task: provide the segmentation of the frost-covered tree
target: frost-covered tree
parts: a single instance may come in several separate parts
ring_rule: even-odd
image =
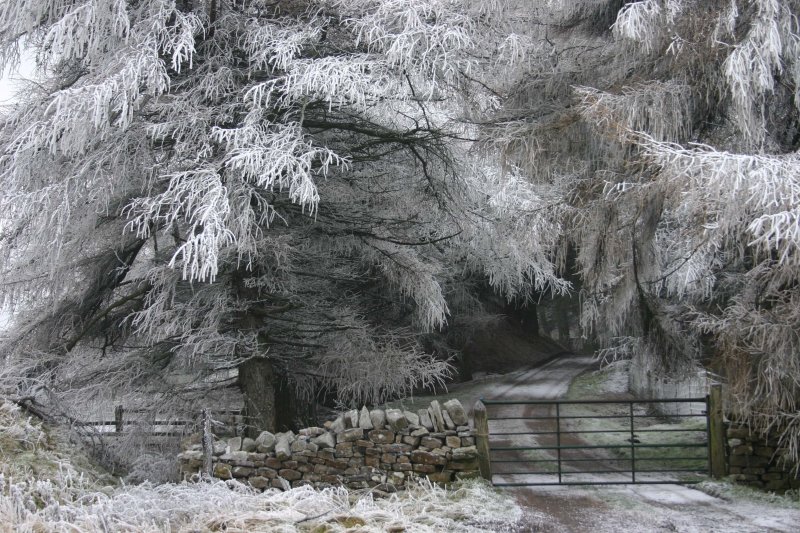
[[[797,151],[800,146],[800,4],[792,0],[686,0],[586,1],[563,2],[549,13],[540,33],[550,64],[539,62],[518,83],[487,132],[487,146],[500,148],[537,183],[562,191],[564,240],[575,253],[574,267],[580,276],[583,331],[599,340],[609,354],[633,354],[657,374],[678,373],[703,360],[730,384],[732,410],[762,431],[778,427],[795,460],[800,442],[800,254],[800,162]]]
[[[797,0],[519,0],[112,1],[12,0],[0,4],[0,56],[5,64],[16,62],[21,46],[36,49],[41,76],[5,120],[1,136],[3,294],[19,308],[14,337],[4,350],[7,384],[46,392],[64,405],[91,392],[148,391],[151,406],[193,409],[237,380],[256,425],[273,427],[275,389],[336,392],[343,401],[377,400],[444,377],[447,365],[420,350],[419,335],[481,308],[474,289],[485,279],[506,298],[530,298],[567,287],[556,275],[564,266],[578,273],[583,330],[611,353],[633,353],[658,374],[676,373],[703,360],[730,382],[734,410],[762,430],[779,426],[794,457],[798,457],[800,360],[798,168],[800,53]]]
[[[0,4],[0,67],[15,63],[22,47],[35,49],[40,75],[4,120],[0,142],[2,293],[18,310],[13,339],[4,348],[5,381],[25,395],[35,392],[64,408],[112,394],[138,394],[144,407],[163,412],[193,411],[238,382],[253,426],[273,429],[289,406],[274,404],[286,387],[306,398],[323,390],[349,403],[375,401],[444,379],[448,364],[419,349],[418,334],[443,327],[454,310],[467,314],[479,306],[471,287],[484,279],[507,298],[566,288],[552,263],[560,230],[540,192],[514,168],[473,147],[478,122],[499,104],[490,84],[524,61],[530,44],[512,30],[517,13],[500,0],[296,0],[9,0]]]

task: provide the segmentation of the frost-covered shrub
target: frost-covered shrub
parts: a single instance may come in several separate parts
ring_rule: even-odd
[[[10,453],[21,449],[30,450],[34,449],[45,439],[45,435],[41,428],[31,422],[31,418],[26,418],[21,415],[21,409],[12,403],[4,401],[0,403],[0,454]]]

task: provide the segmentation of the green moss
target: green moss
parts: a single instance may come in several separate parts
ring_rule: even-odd
[[[354,516],[345,516],[343,517],[338,517],[334,519],[339,525],[348,529],[352,528],[361,527],[366,525],[366,521],[360,517]]]

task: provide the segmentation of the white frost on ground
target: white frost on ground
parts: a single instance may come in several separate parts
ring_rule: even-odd
[[[534,505],[541,499],[548,503],[549,512],[540,531],[551,532],[573,532],[616,533],[621,531],[643,533],[679,532],[683,533],[778,532],[794,533],[800,530],[800,509],[786,504],[762,502],[742,497],[726,500],[707,495],[698,490],[677,485],[655,486],[616,486],[587,488],[575,487],[513,489],[518,497]]]
[[[198,531],[256,532],[285,532],[308,531],[331,533],[341,531],[382,532],[387,531],[440,532],[487,532],[516,530],[523,512],[512,498],[498,493],[480,481],[465,482],[453,490],[444,490],[426,482],[386,498],[373,498],[370,492],[354,493],[340,487],[320,490],[305,486],[284,492],[274,489],[261,493],[236,482],[221,482],[127,486],[106,494],[83,489],[79,480],[64,484],[47,481],[15,482],[0,475],[0,531],[78,531],[82,532],[133,531],[193,532]]]
[[[262,493],[235,481],[221,481],[157,485],[147,484],[116,487],[107,484],[109,476],[89,470],[85,476],[72,464],[81,457],[66,441],[60,441],[39,422],[24,415],[17,406],[0,400],[0,533],[33,532],[199,532],[212,531],[245,532],[296,532],[333,533],[341,531],[473,532],[518,531],[524,513],[512,496],[498,492],[481,480],[463,481],[446,491],[426,481],[385,498],[374,498],[370,491],[349,491],[340,487],[323,490],[301,487],[284,492],[274,489]],[[540,521],[541,515],[527,513],[527,523]]]

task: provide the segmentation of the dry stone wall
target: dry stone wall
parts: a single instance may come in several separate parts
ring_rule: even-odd
[[[454,480],[480,476],[474,432],[470,427],[465,409],[457,399],[441,403],[433,401],[428,408],[414,412],[395,409],[351,410],[323,427],[312,427],[293,432],[278,433],[262,432],[257,439],[237,437],[213,442],[212,476],[223,479],[237,479],[259,489],[274,487],[284,489],[309,484],[319,488],[335,485],[343,485],[352,489],[373,488],[380,491],[391,492],[403,487],[410,479],[423,476],[437,483],[445,484]],[[201,444],[191,444],[179,457],[182,474],[187,478],[199,473],[203,466],[203,452]]]
[[[785,459],[785,450],[779,447],[777,436],[765,438],[752,433],[747,426],[731,423],[727,430],[728,472],[737,483],[743,484],[771,491],[782,492],[789,489],[800,489],[800,480],[795,470]]]

